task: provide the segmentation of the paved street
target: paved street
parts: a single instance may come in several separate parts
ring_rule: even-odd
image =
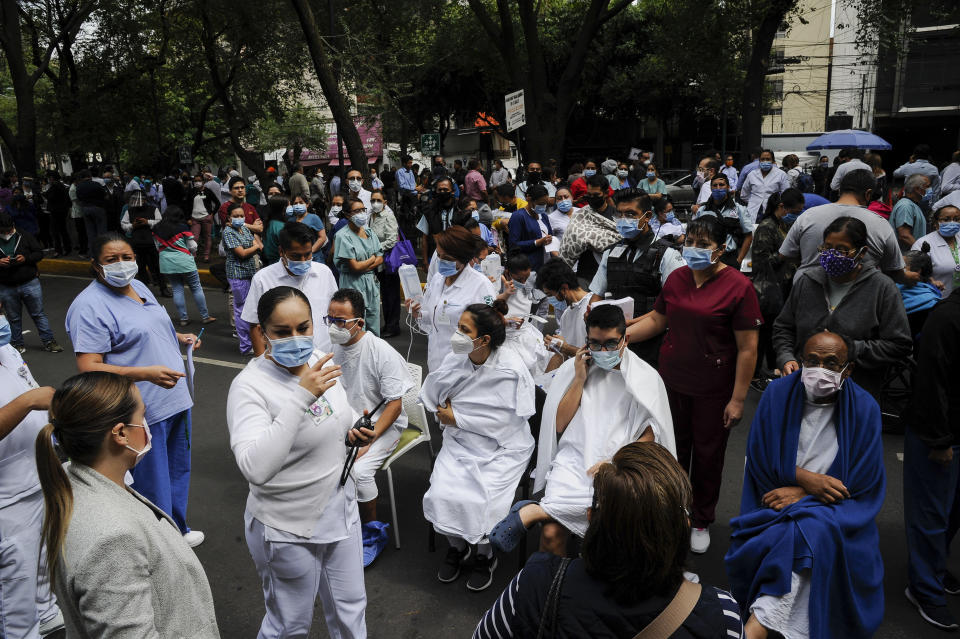
[[[230,452],[224,415],[227,390],[231,380],[246,360],[238,354],[227,314],[225,293],[207,288],[207,304],[220,321],[206,328],[196,374],[197,404],[194,409],[193,471],[188,522],[206,533],[206,542],[196,549],[212,586],[222,637],[255,637],[264,608],[260,586],[243,538],[242,518],[247,488]],[[437,554],[427,552],[427,527],[422,516],[421,499],[429,477],[429,450],[424,446],[397,462],[395,474],[403,549],[398,551],[391,544],[365,574],[368,597],[367,619],[370,637],[469,637],[477,620],[517,570],[517,554],[501,557],[494,587],[482,594],[468,593],[463,581],[443,586],[433,577],[446,549],[441,541]],[[923,623],[902,597],[906,568],[902,515],[900,437],[884,436],[888,480],[887,499],[879,520],[881,549],[886,563],[886,619],[877,637],[935,637],[941,634]],[[27,360],[40,384],[57,385],[76,371],[63,323],[69,303],[90,280],[63,276],[45,276],[42,280],[47,311],[55,333],[66,350],[62,355],[42,352],[34,326],[26,319]],[[745,422],[733,432],[727,451],[727,470],[710,552],[691,560],[690,567],[707,583],[725,587],[726,581],[722,560],[729,531],[727,523],[739,507],[741,474],[748,423],[758,398],[751,392]],[[379,518],[389,522],[389,504],[385,475],[380,476]],[[425,363],[426,337],[415,336],[411,358],[415,363]],[[327,637],[319,604],[310,637]],[[409,336],[392,339],[393,346],[406,355]],[[960,599],[953,603],[954,614],[960,614]],[[173,311],[172,299],[164,302]],[[199,331],[197,322],[188,330]]]

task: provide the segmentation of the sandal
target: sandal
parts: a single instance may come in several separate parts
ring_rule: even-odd
[[[499,552],[510,552],[517,546],[527,531],[522,522],[519,511],[523,506],[539,503],[533,500],[522,500],[512,506],[507,516],[495,525],[488,537],[490,544]]]

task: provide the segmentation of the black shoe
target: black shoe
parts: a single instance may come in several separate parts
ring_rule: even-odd
[[[920,603],[913,594],[909,586],[905,590],[905,595],[908,601],[916,607],[921,617],[930,624],[942,630],[949,631],[954,631],[960,628],[958,624],[947,606],[936,606]]]
[[[384,329],[381,334],[381,338],[390,338],[398,336],[401,334],[400,330],[391,328],[392,329]]]
[[[472,553],[472,548],[468,545],[462,552],[451,546],[448,550],[443,564],[438,572],[437,577],[441,583],[450,583],[458,579],[461,571],[461,567],[464,562],[468,561]]]
[[[172,292],[169,287],[161,287],[159,292],[160,292],[161,297],[168,298],[172,298],[173,296]]]
[[[48,352],[55,353],[59,353],[63,351],[63,349],[55,340],[48,341],[43,344],[43,349]]]
[[[951,595],[960,595],[960,580],[951,572],[947,571],[943,579],[944,593]]]
[[[493,575],[498,563],[495,554],[489,557],[478,554],[471,571],[466,584],[467,588],[474,592],[479,592],[488,588],[492,583],[493,579]]]
[[[21,344],[12,344],[11,342],[11,346],[12,346],[21,354],[25,353],[26,349],[25,345]]]

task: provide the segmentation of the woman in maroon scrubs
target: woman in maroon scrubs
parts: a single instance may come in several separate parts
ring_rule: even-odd
[[[714,217],[704,217],[688,223],[683,255],[687,266],[676,269],[667,279],[652,311],[627,329],[629,342],[645,341],[669,329],[660,350],[659,371],[667,389],[676,437],[678,460],[690,474],[693,492],[691,551],[705,553],[711,540],[707,528],[715,519],[715,509],[719,496],[725,450],[730,428],[739,422],[757,357],[758,333],[762,317],[752,282],[738,271],[719,262],[725,248],[726,230]]]

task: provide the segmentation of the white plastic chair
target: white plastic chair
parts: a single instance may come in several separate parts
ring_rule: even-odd
[[[394,482],[392,472],[392,464],[402,456],[425,441],[430,448],[432,460],[433,454],[432,441],[425,409],[419,398],[422,381],[422,367],[414,364],[407,364],[414,386],[403,398],[402,402],[405,413],[408,419],[408,427],[404,430],[394,451],[381,465],[380,470],[385,470],[387,474],[393,528],[396,548],[400,549],[400,537],[398,523]]]

